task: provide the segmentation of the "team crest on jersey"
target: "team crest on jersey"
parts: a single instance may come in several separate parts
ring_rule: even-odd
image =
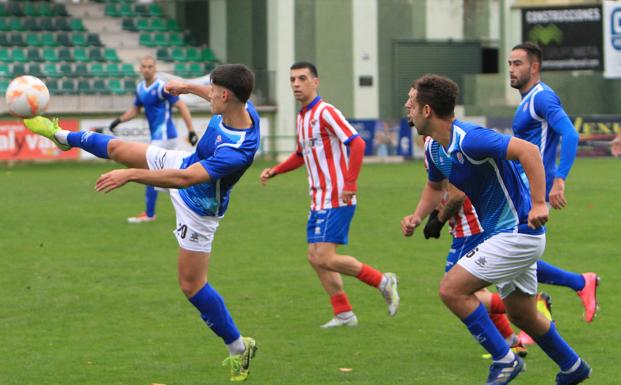
[[[317,122],[317,121],[314,117],[312,120],[311,118],[310,124],[314,126]]]
[[[457,152],[456,155],[457,159],[460,164],[464,164],[464,160],[463,156],[461,152]]]
[[[221,135],[217,135],[216,138],[216,143],[218,143],[222,141],[222,139]]]

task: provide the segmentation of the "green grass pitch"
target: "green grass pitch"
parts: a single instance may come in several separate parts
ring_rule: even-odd
[[[130,226],[125,220],[143,209],[143,186],[131,185],[107,195],[94,192],[96,176],[115,167],[110,163],[55,163],[0,167],[0,385],[147,385],[155,382],[170,385],[228,384],[228,368],[219,366],[227,350],[202,322],[194,308],[183,298],[176,281],[176,242],[173,236],[174,214],[167,196],[160,194],[157,222]],[[255,338],[260,346],[247,384],[293,385],[377,384],[464,385],[484,383],[489,363],[480,357],[483,352],[464,327],[440,302],[437,291],[450,241],[446,228],[441,240],[424,240],[420,232],[407,239],[400,235],[399,220],[414,209],[425,179],[422,163],[364,165],[359,184],[358,207],[350,233],[350,246],[340,249],[381,270],[396,272],[400,278],[401,308],[395,318],[388,318],[385,303],[378,292],[352,278],[345,278],[345,286],[360,322],[360,327],[325,331],[318,327],[332,316],[329,302],[306,259],[305,226],[309,201],[304,169],[273,179],[266,188],[259,185],[258,174],[267,163],[257,162],[234,189],[230,208],[217,233],[210,268],[210,282],[222,293],[242,333]],[[552,295],[554,315],[560,332],[595,369],[589,385],[619,384],[616,369],[621,351],[619,292],[621,288],[619,263],[621,196],[621,161],[613,159],[578,159],[567,183],[568,208],[551,213],[545,259],[570,271],[597,271],[602,278],[600,293],[601,314],[590,326],[581,320],[582,307],[577,296],[568,289],[548,286],[539,287]],[[553,384],[557,368],[538,347],[530,347],[526,371],[512,383],[523,385]]]

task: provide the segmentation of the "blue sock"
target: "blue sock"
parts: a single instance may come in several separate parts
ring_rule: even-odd
[[[146,186],[146,191],[145,195],[146,199],[146,213],[148,217],[153,217],[155,214],[155,209],[158,193],[153,186]]]
[[[230,344],[239,338],[240,334],[220,294],[212,287],[207,282],[204,287],[188,300],[201,312],[201,317],[214,333],[223,339],[226,344]]]
[[[70,132],[67,137],[68,144],[73,147],[78,147],[100,158],[109,159],[108,151],[107,147],[110,140],[115,139],[115,137],[88,131],[81,131],[77,132]]]
[[[504,357],[508,353],[510,348],[492,322],[485,307],[481,303],[478,308],[464,319],[462,321],[467,327],[470,332],[483,348],[492,355],[493,360],[497,361]]]
[[[554,285],[568,287],[576,291],[582,290],[585,286],[585,282],[584,278],[581,274],[565,271],[546,262],[538,259],[537,264],[537,278],[538,282]]]
[[[551,322],[549,331],[542,336],[534,339],[540,347],[553,361],[559,365],[561,371],[567,371],[575,364],[579,357],[575,352],[560,335],[557,331],[554,323]]]

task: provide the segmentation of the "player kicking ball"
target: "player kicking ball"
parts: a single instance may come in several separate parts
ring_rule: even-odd
[[[254,87],[254,74],[244,66],[236,63],[217,67],[211,74],[212,84],[208,86],[191,84],[174,80],[165,85],[166,91],[174,95],[193,93],[211,102],[213,116],[194,153],[168,150],[140,143],[123,141],[111,136],[90,132],[72,132],[61,129],[56,121],[41,117],[23,120],[26,127],[35,133],[50,139],[62,150],[78,147],[100,158],[113,160],[130,168],[111,171],[100,176],[96,183],[96,191],[107,193],[132,182],[168,189],[175,210],[177,223],[175,233],[179,245],[178,264],[178,278],[181,289],[192,305],[200,312],[200,316],[209,328],[225,342],[230,354],[222,364],[230,366],[230,381],[244,381],[248,377],[251,361],[257,349],[256,341],[249,337],[242,337],[221,296],[208,282],[207,277],[212,244],[215,233],[229,203],[230,190],[252,163],[260,141],[259,116],[251,103],[247,102]]]

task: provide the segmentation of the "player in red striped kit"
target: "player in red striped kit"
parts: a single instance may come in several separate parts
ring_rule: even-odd
[[[317,69],[312,63],[301,62],[292,64],[290,80],[294,96],[302,107],[297,117],[297,149],[286,160],[274,167],[263,170],[259,179],[264,185],[270,178],[306,165],[310,190],[311,204],[307,228],[308,257],[331,301],[334,317],[321,327],[356,326],[359,322],[344,290],[341,274],[353,276],[373,287],[378,288],[386,300],[390,317],[395,315],[399,305],[399,296],[397,290],[397,276],[393,273],[383,273],[351,256],[337,254],[337,245],[348,243],[349,226],[353,217],[356,205],[357,180],[366,144],[337,108],[323,101],[317,92],[319,81]]]

